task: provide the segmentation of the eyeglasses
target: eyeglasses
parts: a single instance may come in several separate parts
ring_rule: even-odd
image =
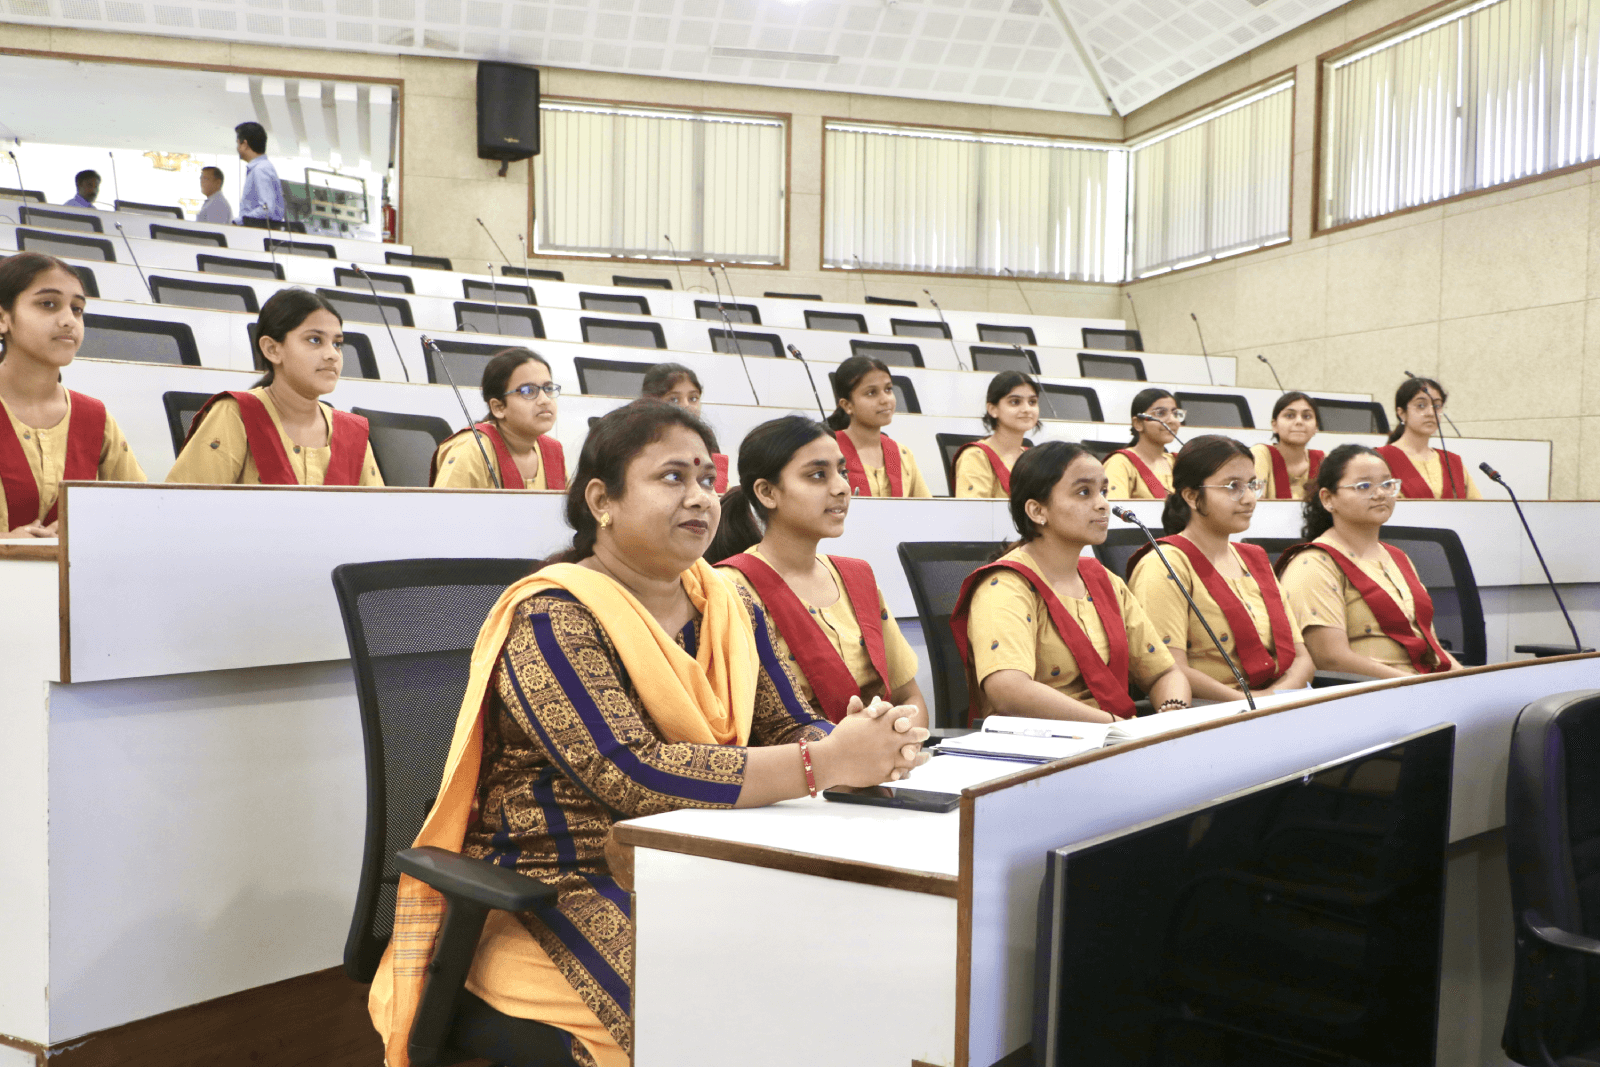
[[[1149,417],[1163,421],[1171,419],[1181,424],[1186,421],[1187,413],[1185,409],[1179,408],[1175,409],[1153,409],[1145,414]]]
[[[1226,492],[1233,501],[1241,501],[1246,492],[1259,496],[1265,489],[1266,483],[1258,479],[1253,479],[1242,484],[1236,481],[1221,485],[1202,485],[1197,487],[1201,489],[1216,489]]]
[[[552,382],[541,384],[534,384],[530,383],[519,386],[502,395],[502,399],[508,399],[513,393],[527,399],[531,399],[541,391],[547,396],[554,398],[561,394],[562,388],[559,384]]]
[[[1393,496],[1398,494],[1401,486],[1400,480],[1391,478],[1382,482],[1376,483],[1369,481],[1363,481],[1337,486],[1338,489],[1351,489],[1361,493],[1376,496]]]

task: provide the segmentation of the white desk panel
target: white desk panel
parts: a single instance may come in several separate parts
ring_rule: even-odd
[[[312,234],[291,234],[276,228],[270,233],[264,229],[226,224],[213,224],[135,212],[123,212],[70,208],[57,205],[30,205],[49,211],[97,217],[104,233],[98,235],[114,238],[120,245],[121,237],[115,225],[120,222],[128,238],[149,240],[151,224],[222,234],[227,241],[229,249],[262,251],[265,247],[264,241],[271,238],[332,245],[338,260],[383,264],[386,252],[412,253],[411,246]],[[62,227],[55,219],[40,219],[27,227],[77,233],[82,231]],[[207,251],[198,245],[185,247]],[[180,242],[161,242],[176,245]]]

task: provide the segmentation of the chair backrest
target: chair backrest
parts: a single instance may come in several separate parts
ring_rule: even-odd
[[[385,253],[385,263],[389,265],[443,270],[448,271],[453,270],[452,261],[446,257],[437,257],[409,254],[389,251]]]
[[[127,212],[140,214],[165,216],[183,220],[185,216],[180,206],[174,205],[162,205],[115,199],[113,203],[114,210],[121,212]]]
[[[573,359],[579,380],[581,392],[587,395],[613,396],[632,399],[640,396],[644,378],[653,364],[601,359],[580,356]]]
[[[1079,442],[1103,463],[1115,452],[1130,447],[1128,441],[1114,442],[1100,440],[1086,439]]]
[[[18,219],[24,225],[35,225],[56,230],[68,230],[89,233],[104,233],[101,220],[98,216],[69,211],[56,210],[24,204],[18,207]]]
[[[956,647],[949,620],[962,584],[970,573],[997,553],[1001,546],[999,542],[903,542],[898,547],[898,554],[916,605],[933,680],[932,725],[939,727],[965,726],[969,699],[965,667]]]
[[[663,349],[667,347],[663,329],[660,323],[649,321],[612,320],[583,317],[579,320],[584,342],[617,346],[656,349]]]
[[[1029,326],[993,325],[980,323],[976,326],[980,341],[993,344],[1035,346],[1037,342],[1033,328]]]
[[[648,297],[634,295],[601,293],[580,292],[579,297],[581,309],[606,314],[622,314],[651,315]]]
[[[1385,525],[1380,539],[1406,552],[1434,603],[1434,629],[1444,647],[1466,666],[1483,665],[1486,661],[1486,630],[1480,595],[1471,564],[1458,534],[1452,529]]]
[[[70,259],[116,262],[117,258],[112,242],[107,238],[81,236],[77,234],[52,232],[19,227],[14,230],[19,249]]]
[[[558,281],[564,281],[564,272],[559,270],[537,269],[508,265],[501,266],[501,276]]]
[[[220,256],[209,253],[199,253],[196,257],[197,268],[200,272],[283,281],[285,277],[282,265],[271,261],[261,261]]]
[[[360,270],[349,267],[334,267],[335,286],[339,288],[347,288],[369,293],[373,291],[403,294],[414,294],[414,284],[412,278],[408,275]]]
[[[101,294],[99,290],[96,276],[92,268],[81,264],[72,266],[74,271],[81,281],[86,296],[92,298],[99,298]]]
[[[197,342],[188,323],[88,313],[84,316],[84,340],[77,354],[78,358],[119,360],[132,362],[200,366]]]
[[[1515,934],[1513,982],[1503,1044],[1508,1054],[1519,1063],[1578,1063],[1565,1055],[1600,1042],[1600,961],[1552,949],[1530,935],[1523,916],[1532,909],[1543,923],[1593,940],[1600,937],[1600,747],[1600,689],[1551,694],[1523,707],[1513,728],[1506,779],[1505,836]],[[1548,1051],[1549,1060],[1540,1059],[1540,1044]]]
[[[914,307],[918,306],[917,302],[913,300],[898,298],[891,298],[869,295],[864,295],[864,302],[868,304]]]
[[[300,241],[270,237],[263,240],[263,249],[278,254],[287,254],[316,258],[337,259],[336,248],[331,244]]]
[[[940,432],[935,435],[947,483],[949,496],[955,497],[954,464],[956,456],[962,447],[969,443],[983,439],[981,435],[971,434],[947,433]]]
[[[0,199],[21,200],[25,202],[30,200],[42,205],[47,202],[42,191],[32,190],[25,190],[7,187],[0,187]]]
[[[1097,392],[1093,387],[1055,384],[1056,383],[1040,383],[1040,413],[1042,418],[1070,421],[1104,422],[1103,412]]]
[[[156,275],[150,275],[148,281],[157,303],[214,310],[255,313],[259,312],[259,304],[254,290],[250,285],[209,282],[186,278],[174,278]]]
[[[543,339],[545,335],[541,313],[537,308],[521,305],[500,305],[458,301],[453,304],[458,330],[469,330],[480,333]]]
[[[212,247],[228,248],[227,235],[216,231],[192,229],[193,228],[151,223],[149,227],[150,239]]]
[[[424,356],[428,381],[433,384],[452,383],[466,395],[480,389],[484,370],[496,353],[505,350],[495,345],[475,345],[437,340],[438,353],[426,348]]]
[[[853,355],[862,356],[878,359],[891,366],[900,366],[921,367],[925,365],[918,345],[908,342],[891,342],[875,341],[852,338],[850,344]]]
[[[376,298],[369,292],[331,288],[319,288],[315,291],[336,308],[344,322],[356,321],[381,325],[413,327],[414,321],[409,301],[405,297],[380,295]]]
[[[344,340],[343,353],[344,360],[341,374],[341,378],[379,379],[376,357],[371,339],[366,334],[346,330],[343,335]]]
[[[713,327],[708,330],[713,352],[777,358],[784,358],[785,354],[781,337],[776,334],[737,330],[730,331]]]
[[[827,311],[815,311],[807,309],[804,313],[807,329],[852,333],[868,333],[864,316],[858,313]]]
[[[633,287],[672,290],[673,286],[669,279],[661,278],[637,277],[618,275],[613,275],[612,284],[618,287]]]
[[[180,391],[169,391],[162,394],[163,405],[166,415],[175,458],[181,451],[193,419],[212,394]]]
[[[913,382],[906,376],[891,374],[891,386],[896,398],[896,408],[899,413],[921,414],[920,402]],[[836,371],[829,371],[828,376],[831,389],[836,379]]]
[[[367,778],[367,813],[360,880],[344,956],[345,972],[355,982],[370,982],[391,934],[398,875],[393,856],[412,844],[436,796],[470,670],[471,651],[490,608],[509,585],[532,572],[537,561],[522,559],[438,559],[350,563],[335,568],[332,575],[350,650],[363,733]]]
[[[1187,413],[1186,425],[1201,427],[1230,428],[1254,428],[1253,417],[1247,399],[1238,395],[1178,391],[1173,394],[1177,402]]]
[[[1390,430],[1389,419],[1383,404],[1378,401],[1366,401],[1343,399],[1313,398],[1318,417],[1319,430],[1337,433],[1370,433],[1387,434]]]
[[[463,279],[463,296],[470,301],[487,301],[492,305],[496,303],[503,305],[507,304],[533,306],[537,303],[532,288],[525,285],[510,285],[472,279]]]
[[[1089,328],[1081,329],[1083,347],[1117,351],[1143,351],[1142,337],[1139,330],[1124,330]]]
[[[1261,547],[1265,550],[1270,560],[1275,566],[1278,558],[1284,550],[1295,544],[1301,543],[1302,538],[1294,537],[1246,537],[1238,539],[1243,542]]]
[[[1119,356],[1096,353],[1079,352],[1077,356],[1081,376],[1088,378],[1097,378],[1119,380],[1148,381],[1142,359],[1138,357]]]
[[[730,322],[734,324],[762,325],[759,308],[752,304],[746,304],[696,299],[695,304],[696,316],[701,319],[717,322]]]
[[[423,487],[428,485],[432,458],[437,448],[451,433],[450,425],[438,417],[380,411],[355,407],[352,412],[367,419],[369,423],[369,441],[385,485]]]
[[[969,348],[973,370],[988,373],[996,373],[1013,370],[1035,376],[1040,373],[1035,352],[1026,349],[972,345]]]
[[[1108,531],[1106,540],[1092,549],[1097,560],[1110,571],[1126,581],[1128,575],[1128,563],[1139,549],[1147,543],[1141,530],[1129,528],[1113,528]],[[1165,536],[1163,529],[1154,526],[1151,532],[1158,537]]]
[[[244,217],[237,223],[249,228],[264,229],[272,232],[296,234],[306,234],[304,221],[288,220],[271,220],[259,217]]]
[[[891,332],[897,336],[912,336],[948,340],[951,335],[945,322],[891,318]],[[915,306],[914,301],[911,306]]]
[[[823,297],[819,294],[806,294],[763,291],[764,298],[784,299],[818,301],[822,301]]]

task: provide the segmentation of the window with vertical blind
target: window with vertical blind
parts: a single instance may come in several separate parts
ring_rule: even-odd
[[[1597,100],[1600,96],[1600,0],[1480,0],[1323,63],[1322,228],[1382,215],[1591,160],[1596,157]]]
[[[1131,143],[1129,276],[1138,278],[1285,241],[1289,239],[1294,83],[1287,79],[1252,92],[1169,129]]]
[[[547,100],[541,103],[541,154],[537,157],[535,250],[544,254],[628,257],[677,257],[751,263],[781,263],[785,254],[786,126],[780,117],[700,111],[673,111]]]
[[[1126,187],[1125,156],[1120,146],[1099,146],[1048,139],[971,134],[963,131],[832,123],[825,124],[824,266],[964,274],[1013,274],[1017,276],[1112,282],[1121,280]]]

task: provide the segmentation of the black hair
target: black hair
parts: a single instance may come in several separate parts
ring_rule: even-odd
[[[548,558],[541,566],[564,562],[577,563],[593,554],[599,526],[586,500],[587,485],[596,478],[602,482],[608,495],[619,500],[625,493],[627,467],[644,449],[661,438],[669,427],[681,426],[697,433],[712,454],[719,451],[715,435],[708,426],[686,408],[650,398],[640,398],[612,411],[596,421],[586,436],[568,489],[565,509],[567,522],[575,532],[571,547]]]
[[[704,391],[700,381],[693,369],[678,363],[665,362],[652,365],[646,373],[641,384],[641,397],[659,399],[676,387],[679,381],[686,378],[695,390]]]
[[[1130,406],[1130,419],[1146,412],[1152,404],[1161,399],[1172,399],[1176,403],[1176,398],[1170,391],[1157,387],[1148,387],[1136,394]],[[1132,429],[1130,445],[1137,444],[1141,436],[1139,427],[1135,425]]]
[[[1202,486],[1224,465],[1237,458],[1250,459],[1253,465],[1254,456],[1249,447],[1237,440],[1223,435],[1209,434],[1192,438],[1179,451],[1173,465],[1173,486],[1164,502],[1162,524],[1166,530],[1179,534],[1187,527],[1193,511],[1205,516],[1204,508],[1198,507],[1192,509],[1182,495],[1183,489],[1194,489],[1203,496]]]
[[[481,384],[481,392],[486,404],[495,399],[505,400],[508,383],[518,368],[529,362],[538,362],[553,374],[553,369],[544,357],[526,348],[514,347],[497,352],[484,367]],[[491,421],[496,421],[490,408],[487,418]]]
[[[252,151],[258,154],[264,154],[267,146],[267,134],[262,124],[252,121],[248,121],[239,124],[234,128],[237,140],[245,142]]]
[[[838,431],[847,429],[851,421],[850,417],[838,403],[850,399],[862,379],[875,370],[891,373],[888,366],[881,360],[867,356],[855,355],[843,361],[833,375],[833,384],[836,408],[827,418],[827,425],[832,429]]]
[[[1333,516],[1320,501],[1320,491],[1325,489],[1335,494],[1350,462],[1361,455],[1369,455],[1382,459],[1381,455],[1372,448],[1357,444],[1344,444],[1333,449],[1322,460],[1316,479],[1307,485],[1302,506],[1302,537],[1309,542],[1333,527]]]
[[[86,181],[92,180],[99,183],[102,179],[98,172],[91,169],[78,172],[74,177],[75,186],[81,188]]]
[[[275,364],[265,358],[260,346],[263,338],[270,338],[281,344],[285,342],[289,333],[300,327],[311,314],[318,310],[327,311],[343,322],[342,317],[334,305],[317,293],[298,287],[288,287],[279,290],[268,299],[259,312],[255,334],[256,344],[255,362],[266,371],[262,378],[254,384],[255,388],[271,385],[275,376]]]
[[[990,382],[986,396],[986,405],[999,405],[1000,401],[1018,386],[1027,386],[1033,389],[1036,398],[1041,395],[1040,386],[1030,375],[1018,370],[1007,370],[996,374]],[[984,426],[992,433],[997,429],[998,420],[989,415],[985,409],[982,419]]]
[[[1026,513],[1026,503],[1033,500],[1047,503],[1054,489],[1072,463],[1081,456],[1094,456],[1092,452],[1079,443],[1055,440],[1024,451],[1011,470],[1009,504],[1012,518],[1020,539],[1003,547],[999,555],[1039,538],[1039,528]]]
[[[1271,421],[1274,423],[1283,410],[1293,403],[1304,401],[1311,409],[1318,428],[1320,431],[1320,412],[1314,399],[1304,392],[1296,391],[1290,391],[1282,394],[1275,402],[1271,411]],[[1279,440],[1275,430],[1270,440],[1275,443]]]
[[[1418,393],[1423,392],[1425,388],[1431,388],[1439,394],[1441,404],[1448,400],[1448,394],[1436,380],[1430,378],[1410,377],[1403,382],[1396,391],[1394,406],[1397,410],[1397,424],[1388,437],[1388,443],[1393,443],[1403,436],[1405,429],[1404,423],[1398,417],[1398,412],[1406,408]]]
[[[215,166],[206,166],[201,168],[201,175],[211,175],[219,184],[225,182],[225,175],[221,169]]]
[[[749,432],[740,443],[738,469],[739,483],[722,496],[722,514],[718,530],[706,555],[707,560],[721,561],[745,551],[761,541],[770,512],[753,493],[756,482],[764,480],[773,485],[778,483],[785,468],[799,450],[822,437],[831,437],[831,431],[821,423],[801,415],[788,415],[763,423]]]
[[[30,287],[40,275],[51,270],[62,270],[81,283],[81,279],[75,269],[59,258],[36,252],[21,252],[0,259],[0,309],[13,313],[17,298]],[[0,362],[4,359],[6,348],[4,335],[0,333]]]

